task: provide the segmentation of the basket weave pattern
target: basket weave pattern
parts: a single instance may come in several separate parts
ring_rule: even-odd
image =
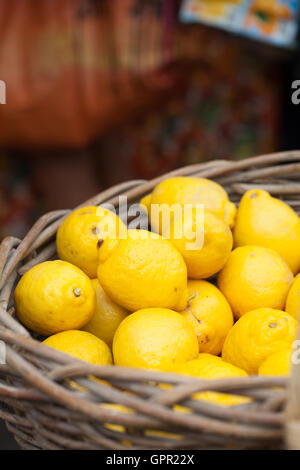
[[[112,366],[96,366],[85,363],[41,344],[17,321],[13,304],[13,293],[16,282],[23,273],[34,265],[43,261],[56,258],[55,234],[64,217],[71,211],[55,211],[41,217],[22,241],[12,237],[5,238],[0,247],[0,339],[6,343],[6,365],[0,365],[0,417],[6,420],[7,426],[23,449],[31,449],[209,449],[236,448],[240,449],[277,448],[283,446],[285,438],[289,447],[300,448],[300,397],[300,374],[293,365],[292,380],[282,377],[253,377],[216,380],[203,380],[186,376]],[[186,167],[149,182],[135,181],[121,184],[101,193],[83,204],[98,205],[109,202],[117,206],[120,194],[128,197],[128,204],[137,201],[165,177],[178,175],[197,176],[211,178],[223,185],[228,192],[231,200],[237,204],[245,191],[252,188],[262,188],[283,199],[300,215],[300,150],[257,157],[237,162],[220,160]],[[208,390],[247,396],[253,398],[250,404],[235,407],[225,407],[191,398],[193,393]],[[135,412],[127,413],[99,406],[100,402],[122,404]],[[190,408],[191,413],[181,413],[173,407],[177,404]],[[156,386],[162,383],[170,383],[173,387],[166,389]],[[103,379],[104,383],[88,378],[91,376]]]

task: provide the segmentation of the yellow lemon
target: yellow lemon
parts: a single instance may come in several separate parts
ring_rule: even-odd
[[[297,275],[292,284],[287,296],[286,305],[286,309],[285,307],[286,312],[287,312],[296,319],[298,320],[300,313],[300,275]]]
[[[235,205],[229,201],[226,191],[218,184],[213,181],[204,178],[190,177],[174,177],[165,180],[158,184],[154,189],[151,195],[151,201],[149,195],[141,201],[147,208],[151,207],[151,212],[149,215],[151,220],[151,224],[155,231],[160,232],[161,228],[161,221],[160,206],[164,204],[171,207],[175,204],[185,205],[186,204],[203,204],[205,208],[222,218],[230,227],[233,226],[236,210]]]
[[[108,297],[99,283],[98,279],[92,279],[92,284],[96,294],[96,306],[94,314],[88,323],[83,328],[84,331],[88,331],[102,340],[110,346],[112,346],[113,337],[117,328],[121,322],[127,315],[129,312],[125,309],[114,302]]]
[[[56,260],[44,262],[35,266],[25,273],[17,285],[15,292],[15,304],[17,313],[21,322],[30,329],[41,334],[47,335],[70,329],[79,329],[87,323],[94,313],[96,301],[95,294],[91,281],[80,269],[65,261]]]
[[[103,242],[99,250],[98,261],[100,264],[104,263],[114,250],[120,246],[120,240],[107,237]],[[137,229],[128,229],[125,239],[135,240],[162,239],[161,235],[154,232],[151,232],[147,230]]]
[[[295,338],[297,326],[297,321],[285,312],[279,310],[268,308],[260,308],[247,313],[240,318],[231,329],[228,334],[223,345],[222,356],[223,359],[245,370],[250,374],[256,374],[263,361],[271,354],[284,348],[291,346]]]
[[[163,237],[157,233],[145,230],[139,229],[129,229],[127,232],[127,237],[132,240],[138,240],[157,239],[163,239]]]
[[[198,212],[192,208],[184,211],[184,213],[174,217],[167,232],[162,234],[167,238],[170,238],[171,241],[181,253],[187,266],[188,273],[188,277],[192,279],[201,279],[208,278],[222,269],[226,262],[231,252],[233,243],[232,234],[230,228],[221,218],[206,210]]]
[[[98,271],[98,279],[106,293],[118,304],[131,311],[149,307],[156,307],[169,308],[177,310],[183,310],[187,302],[187,270],[182,256],[169,240],[148,238],[144,239],[133,239],[129,237],[125,240],[120,240],[119,245],[104,261],[100,260]]]
[[[281,375],[285,376],[289,375],[291,366],[291,356],[292,352],[291,348],[285,348],[274,353],[267,357],[261,364],[258,370],[259,375]]]
[[[224,361],[219,357],[207,353],[199,354],[198,358],[181,364],[177,364],[171,367],[169,371],[186,375],[207,379],[212,379],[236,377],[242,376],[245,377],[248,375],[244,370]],[[207,401],[225,406],[230,406],[243,404],[249,402],[249,398],[235,395],[209,391],[197,393],[192,396],[195,399]]]
[[[113,342],[113,353],[115,364],[121,366],[160,369],[164,369],[174,363],[187,361],[198,356],[198,343],[196,335],[189,323],[182,315],[172,310],[160,308],[149,308],[140,310],[126,317],[119,326],[115,334]]]
[[[145,210],[148,212],[150,211],[151,205],[151,201],[152,195],[151,193],[146,195],[140,200],[140,204],[143,206],[145,206]]]
[[[186,308],[183,313],[186,319],[190,322],[196,333],[199,345],[199,352],[205,352],[218,355],[221,351],[225,338],[233,324],[233,315],[229,304],[224,296],[219,289],[209,282],[202,280],[198,281],[192,280],[188,281],[189,300]]]
[[[87,206],[74,211],[66,218],[58,229],[56,242],[57,244],[57,251],[60,258],[64,260],[72,263],[82,269],[91,279],[97,277],[98,255],[99,249],[105,238],[109,237],[113,239],[126,237],[126,227],[119,217],[107,209],[101,207],[91,206]]]
[[[218,286],[229,302],[235,316],[239,318],[247,312],[257,308],[268,307],[282,310],[284,308],[288,291],[293,280],[293,276],[289,268],[280,256],[274,251],[266,248],[255,246],[246,246],[237,248],[231,253],[227,262],[221,271],[218,276]]]
[[[90,333],[84,331],[74,330],[70,330],[68,331],[61,332],[47,338],[43,343],[50,347],[61,351],[72,356],[87,362],[98,365],[112,365],[112,357],[110,349],[106,343]]]
[[[246,192],[242,198],[240,204],[237,214],[234,230],[234,242],[235,246],[251,245],[257,245],[272,249],[282,257],[295,275],[300,269],[300,219],[293,209],[284,202],[271,196],[267,191],[254,189]]]

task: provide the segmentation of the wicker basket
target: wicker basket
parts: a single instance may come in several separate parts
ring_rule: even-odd
[[[34,264],[56,257],[55,234],[61,222],[70,211],[55,211],[47,214],[40,218],[22,241],[12,237],[5,238],[0,247],[0,339],[6,343],[6,365],[0,366],[0,415],[23,449],[216,449],[220,448],[251,449],[288,447],[300,450],[300,373],[294,365],[291,380],[281,377],[253,377],[204,381],[192,377],[111,366],[96,366],[85,363],[43,345],[28,332],[16,319],[12,299],[12,294],[17,278]],[[131,202],[137,201],[162,179],[171,175],[189,175],[213,178],[225,187],[233,201],[237,203],[244,192],[251,188],[263,188],[287,202],[300,214],[300,150],[252,158],[241,162],[215,161],[183,168],[150,182],[134,181],[115,186],[91,199],[87,203],[98,205],[107,201],[117,205],[119,195],[126,195]],[[251,397],[252,401],[245,406],[226,407],[192,399],[190,394],[206,390],[221,391]],[[100,402],[118,403],[132,409],[135,413],[127,413],[99,406]],[[173,409],[174,403],[189,407],[192,413],[181,413]],[[167,390],[156,386],[160,383],[170,383],[174,386]],[[88,379],[91,375],[105,380],[111,385]]]

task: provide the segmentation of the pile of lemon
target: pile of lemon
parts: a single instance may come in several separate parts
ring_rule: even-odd
[[[149,214],[151,231],[128,229],[117,215],[105,208],[91,206],[78,209],[65,218],[57,233],[57,251],[60,259],[39,264],[28,270],[20,280],[15,291],[15,304],[18,317],[29,329],[47,337],[44,344],[94,364],[126,366],[176,372],[206,379],[242,376],[257,374],[285,375],[289,373],[300,305],[300,253],[300,219],[290,206],[263,190],[255,189],[245,192],[237,210],[220,184],[203,178],[175,177],[163,181],[154,188],[153,192],[142,199],[141,205]],[[171,217],[168,226],[154,212],[164,205],[171,208],[174,204],[188,208],[184,213],[184,228],[178,237],[178,214]],[[193,397],[229,406],[247,402],[248,398],[212,392],[198,393]],[[186,249],[200,226],[202,233],[202,243],[192,249]],[[201,213],[192,209],[200,204],[205,210]]]

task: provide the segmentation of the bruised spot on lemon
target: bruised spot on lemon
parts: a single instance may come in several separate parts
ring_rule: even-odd
[[[189,297],[187,306],[182,313],[194,329],[198,339],[200,353],[204,352],[217,355],[221,352],[223,344],[228,333],[233,324],[233,315],[229,303],[219,289],[212,284],[203,280],[197,281],[189,279],[188,284]]]

